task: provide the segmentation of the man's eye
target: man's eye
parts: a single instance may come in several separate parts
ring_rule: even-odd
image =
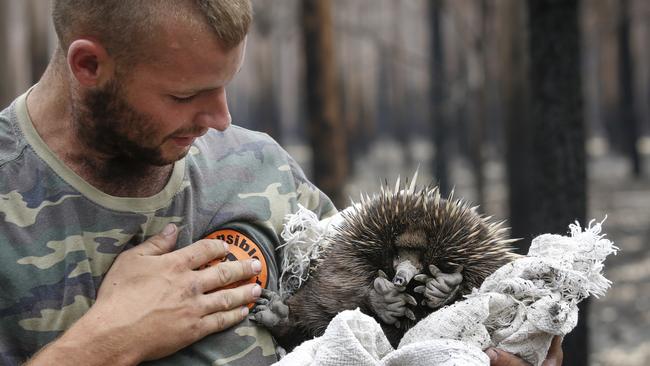
[[[178,103],[187,103],[191,101],[195,98],[196,95],[186,96],[179,96],[171,95],[172,100],[173,100]]]

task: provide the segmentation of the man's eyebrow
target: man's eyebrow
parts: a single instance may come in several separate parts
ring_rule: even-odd
[[[207,87],[203,88],[195,88],[183,90],[179,90],[179,93],[187,95],[192,95],[199,94],[207,92],[210,92],[218,89],[221,87]]]

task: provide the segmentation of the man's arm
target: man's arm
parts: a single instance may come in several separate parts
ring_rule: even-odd
[[[259,285],[253,284],[207,293],[240,280],[248,279],[260,271],[259,261],[228,261],[196,271],[200,266],[227,254],[227,246],[220,240],[205,239],[173,252],[178,230],[171,223],[159,234],[118,256],[101,284],[95,304],[67,331],[59,338],[38,352],[26,365],[32,366],[45,365],[133,365],[143,361],[157,359],[168,355],[212,333],[220,331],[237,324],[247,316],[249,310],[245,305],[255,301],[261,291]]]

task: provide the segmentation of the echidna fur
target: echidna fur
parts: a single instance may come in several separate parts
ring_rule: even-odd
[[[292,296],[287,299],[293,326],[299,328],[306,338],[321,335],[332,318],[341,311],[359,307],[364,313],[374,316],[367,296],[380,269],[392,279],[395,274],[393,267],[393,258],[396,253],[395,241],[398,235],[412,229],[423,230],[429,242],[423,244],[424,273],[428,274],[427,266],[432,263],[444,272],[452,273],[461,265],[463,278],[457,299],[479,286],[487,276],[516,257],[511,251],[512,240],[507,238],[508,229],[502,226],[504,222],[493,222],[491,218],[479,214],[464,201],[453,198],[453,193],[446,199],[442,197],[437,187],[430,186],[417,190],[414,185],[402,190],[398,182],[394,190],[383,186],[381,192],[371,197],[363,196],[355,211],[345,214],[345,220],[328,239],[328,243],[320,256],[312,265],[308,281]],[[396,344],[406,330],[415,323],[405,318],[400,329],[390,325],[382,325],[391,343]],[[434,310],[420,304],[423,295],[412,292],[413,287],[420,284],[412,280],[406,291],[416,297],[418,305],[412,308],[418,320]]]

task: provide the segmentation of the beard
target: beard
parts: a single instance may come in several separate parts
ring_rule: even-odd
[[[87,92],[73,108],[73,114],[74,124],[78,138],[89,149],[108,157],[106,167],[114,174],[116,170],[126,172],[137,172],[137,169],[149,166],[166,166],[182,158],[187,154],[188,150],[172,157],[165,157],[162,150],[162,144],[174,135],[196,133],[196,129],[182,129],[163,137],[159,136],[158,129],[159,124],[150,116],[140,112],[131,107],[124,97],[123,89],[118,81],[114,79],[108,82],[103,88]]]

